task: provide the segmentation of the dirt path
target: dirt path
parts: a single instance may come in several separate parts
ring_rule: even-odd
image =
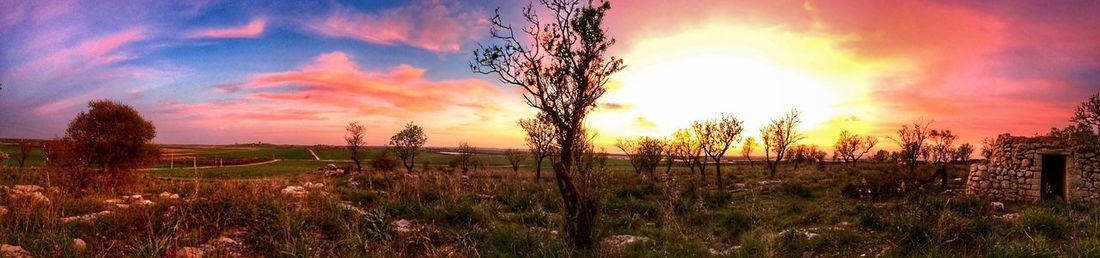
[[[280,161],[278,158],[274,160],[266,161],[253,163],[233,165],[219,166],[202,166],[196,168],[198,169],[218,168],[235,167],[245,167],[262,165],[274,163]],[[167,170],[170,169],[195,169],[195,167],[180,167],[176,168],[151,168],[139,169],[142,171]]]
[[[312,149],[307,149],[315,159],[316,160],[321,160],[317,155]]]

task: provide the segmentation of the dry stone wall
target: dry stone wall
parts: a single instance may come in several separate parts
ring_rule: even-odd
[[[992,152],[989,159],[971,166],[965,189],[965,193],[1001,201],[1036,201],[1042,199],[1041,188],[1044,155],[1063,155],[1066,159],[1064,179],[1065,199],[1071,201],[1100,201],[1100,176],[1100,164],[1094,146],[1084,146],[1071,140],[1049,136],[1023,137],[1004,134],[997,137],[992,147]]]

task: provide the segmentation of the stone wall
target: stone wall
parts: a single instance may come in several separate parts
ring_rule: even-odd
[[[1006,134],[998,136],[992,147],[992,154],[989,159],[971,166],[965,188],[965,193],[1001,201],[1035,201],[1041,199],[1042,155],[1064,155],[1066,159],[1065,184],[1065,198],[1070,201],[1100,201],[1100,173],[1096,173],[1100,165],[1094,146],[1084,146],[1068,139],[1047,136],[1029,137],[1021,137]]]

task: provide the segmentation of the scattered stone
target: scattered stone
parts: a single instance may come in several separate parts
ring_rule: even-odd
[[[310,189],[314,189],[323,188],[325,184],[321,183],[316,183],[308,182],[304,184],[304,187]]]
[[[399,219],[401,220],[396,220],[391,223],[397,233],[403,233],[401,234],[412,232],[412,221],[404,219]]]
[[[77,251],[78,252],[83,252],[86,250],[87,246],[85,241],[79,238],[75,238],[74,240],[73,238],[73,249]]]
[[[7,212],[8,214],[8,209],[6,207],[2,206],[0,206],[0,216],[4,216]]]
[[[352,211],[357,213],[361,215],[366,215],[367,211],[352,204],[352,203],[345,201],[338,203],[338,206],[346,210]]]
[[[141,206],[150,206],[155,205],[155,203],[149,200],[141,200],[139,201],[138,201],[134,204]]]
[[[1018,218],[1020,214],[1016,213],[1005,213],[1007,214],[999,215],[994,215],[995,218],[1007,221],[1012,221]]]
[[[0,257],[13,258],[30,258],[34,256],[31,253],[27,251],[20,246],[17,246],[5,244],[0,244]]]
[[[179,194],[176,194],[167,192],[163,192],[159,194],[159,197],[162,199],[178,199],[180,198]]]
[[[604,239],[604,242],[612,246],[617,247],[621,247],[633,244],[639,242],[646,242],[650,240],[649,238],[645,237],[639,237],[631,235],[614,235]]]
[[[300,186],[287,186],[281,190],[282,194],[287,195],[298,198],[306,197],[308,194],[308,192],[304,187]]]
[[[993,202],[992,201],[991,206],[994,211],[1000,211],[1005,209],[1005,207],[1004,203],[1000,202]]]
[[[204,252],[200,249],[195,247],[183,247],[175,252],[175,257],[184,258],[201,258],[204,256]]]
[[[15,185],[12,189],[13,191],[28,192],[38,192],[43,190],[44,188],[40,186],[36,185]]]
[[[94,213],[76,216],[61,218],[60,220],[61,222],[82,221],[89,221],[97,218],[101,216],[107,215],[113,213],[109,210],[105,210],[97,213]]]

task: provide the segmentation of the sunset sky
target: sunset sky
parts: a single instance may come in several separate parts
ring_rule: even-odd
[[[113,99],[133,106],[157,126],[157,143],[231,144],[257,141],[292,144],[341,144],[344,124],[357,120],[368,126],[368,144],[381,145],[409,120],[425,127],[431,146],[452,146],[463,140],[484,147],[521,147],[522,133],[515,121],[534,112],[522,103],[519,89],[498,83],[494,77],[471,74],[468,64],[478,43],[489,43],[487,21],[498,6],[507,21],[519,22],[521,1],[357,1],[351,2],[267,1],[0,1],[0,138],[50,138],[62,135],[66,124],[93,99]],[[693,121],[730,113],[746,121],[746,136],[757,136],[759,126],[795,107],[803,111],[808,143],[830,146],[841,129],[884,137],[894,133],[900,124],[921,118],[934,121],[934,127],[954,130],[963,141],[979,144],[981,139],[1003,133],[1030,135],[1068,124],[1074,106],[1100,90],[1100,1],[692,1],[634,0],[613,2],[605,25],[617,43],[611,51],[629,66],[610,81],[609,90],[587,123],[599,132],[597,142],[607,148],[614,138],[639,135],[663,137]],[[883,137],[880,147],[893,145]]]

